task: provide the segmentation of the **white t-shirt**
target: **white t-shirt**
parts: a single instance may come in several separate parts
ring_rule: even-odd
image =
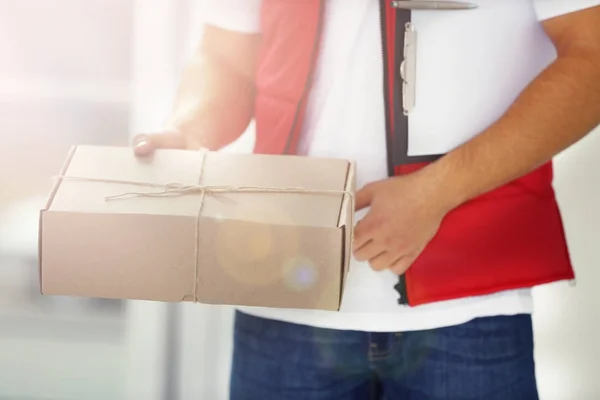
[[[413,11],[412,21],[417,33],[417,98],[414,111],[409,118],[409,153],[414,154],[445,152],[478,133],[500,116],[521,90],[555,57],[554,48],[539,24],[541,20],[599,4],[600,0],[471,0],[480,6],[474,11]],[[387,178],[384,109],[382,88],[383,68],[378,0],[327,0],[321,48],[300,142],[300,154],[318,157],[336,157],[354,160],[357,164],[358,186]],[[459,324],[479,317],[533,312],[530,289],[507,291],[491,295],[440,302],[412,308],[398,305],[398,294],[393,288],[399,278],[389,271],[375,272],[366,264],[352,260],[340,312],[242,307],[242,311],[262,317],[325,328],[367,331],[404,331],[428,329]],[[260,0],[207,0],[206,22],[212,25],[242,32],[260,32]]]

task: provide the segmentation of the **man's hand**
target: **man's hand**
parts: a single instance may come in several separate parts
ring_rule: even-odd
[[[185,136],[177,131],[173,130],[152,134],[140,134],[134,137],[133,142],[133,147],[135,155],[139,157],[143,157],[150,156],[156,149],[178,149],[197,150],[201,148],[200,144],[188,136]]]
[[[436,184],[426,176],[417,172],[413,174],[389,179],[369,184],[359,191],[356,198],[356,209],[358,210],[371,206],[367,216],[357,224],[355,231],[354,248],[355,258],[360,261],[368,261],[373,269],[377,271],[389,269],[399,275],[403,274],[421,253],[437,232],[444,217],[451,208],[436,192]]]

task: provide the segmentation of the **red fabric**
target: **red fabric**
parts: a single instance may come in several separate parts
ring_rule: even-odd
[[[460,206],[445,218],[438,233],[406,274],[408,297],[412,306],[439,301],[493,293],[502,290],[535,286],[555,281],[574,278],[561,218],[552,185],[552,164],[548,163],[537,170],[511,183]],[[312,57],[318,38],[321,5],[319,0],[289,1],[265,0],[263,4],[262,21],[263,42],[257,72],[256,124],[257,132],[255,151],[261,153],[282,154],[289,140],[291,153],[295,150],[304,117],[307,97],[303,97],[316,61]],[[387,96],[393,107],[394,68],[395,14],[388,5],[385,19],[390,63],[383,67],[388,68],[390,79]],[[395,166],[395,175],[413,173],[427,164]]]
[[[394,88],[396,77],[396,73],[394,69],[394,64],[396,47],[394,46],[396,15],[392,10],[390,2],[386,2],[385,19],[385,34],[388,47],[387,51],[388,55],[388,62],[386,68],[388,68],[388,91],[387,95],[390,106],[394,104]],[[390,116],[390,130],[388,133],[392,138],[393,143],[393,135],[395,123],[393,116]]]
[[[262,41],[256,77],[257,93],[255,106],[256,134],[255,152],[276,154],[283,153],[295,120],[297,120],[291,140],[293,146],[289,149],[294,152],[302,124],[306,103],[302,98],[311,72],[314,67],[313,54],[319,28],[319,20],[321,7],[320,0],[287,1],[275,0],[264,0],[261,18]]]
[[[407,288],[411,306],[461,297],[488,294],[502,290],[521,288],[562,280],[574,278],[560,213],[551,184],[552,178],[552,164],[548,163],[539,169],[509,184],[497,189],[459,207],[450,213],[443,222],[438,233],[406,274]]]

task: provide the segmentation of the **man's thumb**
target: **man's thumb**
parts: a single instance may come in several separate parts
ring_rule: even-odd
[[[141,134],[134,137],[133,142],[133,147],[135,155],[141,157],[148,156],[154,153],[155,150],[160,149],[185,149],[186,145],[185,138],[179,132],[162,132],[164,133],[148,134]]]

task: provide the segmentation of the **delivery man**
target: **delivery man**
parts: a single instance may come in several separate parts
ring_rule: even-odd
[[[270,400],[353,399],[536,399],[531,311],[533,286],[575,278],[552,185],[552,157],[590,133],[600,122],[600,0],[471,0],[467,3],[444,0],[208,0],[205,5],[206,27],[201,45],[184,72],[172,119],[164,132],[134,138],[135,154],[143,157],[158,148],[219,149],[239,138],[253,118],[256,123],[255,152],[343,158],[357,162],[359,190],[356,200],[359,221],[355,229],[354,258],[340,312],[247,308],[237,311],[231,390],[232,399]]]

